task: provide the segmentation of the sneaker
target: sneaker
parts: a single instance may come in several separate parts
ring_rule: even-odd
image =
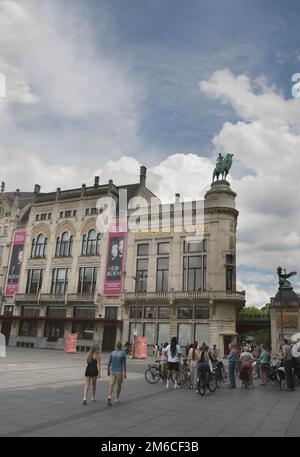
[[[91,397],[90,401],[93,402],[95,402],[97,400],[93,397]]]
[[[83,400],[82,404],[85,405],[87,405],[87,401],[85,400]]]
[[[115,404],[117,404],[121,401],[120,400],[116,398],[115,400]]]
[[[110,406],[112,405],[112,401],[111,397],[108,397],[107,403],[109,407]]]

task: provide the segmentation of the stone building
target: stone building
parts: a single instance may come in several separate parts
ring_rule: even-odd
[[[29,206],[20,210],[11,227],[10,244],[13,238],[13,232],[21,227],[27,232],[19,281],[18,290],[10,297],[5,297],[13,306],[10,318],[9,344],[15,346],[27,346],[47,348],[63,348],[68,333],[78,333],[78,348],[88,348],[93,344],[99,344],[103,351],[111,350],[118,338],[124,342],[132,340],[134,334],[148,336],[148,345],[169,341],[172,336],[178,336],[181,345],[195,341],[218,345],[222,354],[236,335],[236,314],[245,303],[245,292],[236,291],[236,233],[238,212],[235,207],[235,195],[227,181],[214,182],[206,194],[202,205],[191,201],[188,211],[189,219],[201,235],[198,239],[193,238],[185,226],[178,227],[178,215],[184,214],[184,207],[178,196],[175,203],[168,205],[156,205],[157,226],[151,225],[150,204],[155,196],[146,186],[146,168],[141,166],[139,183],[125,186],[117,186],[111,181],[107,184],[100,184],[97,176],[93,186],[75,189],[44,193],[36,185],[34,194],[28,195]],[[99,204],[99,198],[106,198],[114,201],[120,218],[129,224],[133,218],[138,221],[137,230],[129,230],[117,241],[126,247],[114,247],[110,232],[99,233],[97,219],[106,209]],[[109,267],[114,275],[118,269],[118,288],[109,293]],[[197,228],[197,216],[198,206],[202,215],[201,224]],[[164,215],[169,209],[168,228],[164,227]],[[111,261],[111,251],[119,249],[118,257]],[[145,220],[150,224],[141,230],[138,224]],[[2,308],[0,319],[4,322],[4,313]],[[136,203],[138,198],[142,200],[142,204]]]

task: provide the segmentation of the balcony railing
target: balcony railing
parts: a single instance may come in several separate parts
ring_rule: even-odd
[[[67,294],[67,302],[80,303],[94,303],[95,295],[94,293],[86,294],[76,294],[72,293],[74,294]]]
[[[20,293],[15,295],[15,302],[18,303],[37,303],[39,300],[39,294],[22,294]]]
[[[61,303],[65,303],[66,301],[66,294],[47,294],[43,293],[45,294],[40,294],[40,301],[44,302]]]
[[[162,292],[134,293],[136,292],[125,293],[125,301],[129,301],[156,300],[165,300],[169,301],[180,300],[189,300],[193,301],[202,299],[211,300],[230,300],[245,301],[245,291],[238,292],[236,291],[177,291],[173,292]]]

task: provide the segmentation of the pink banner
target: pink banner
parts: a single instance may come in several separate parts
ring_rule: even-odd
[[[18,288],[21,268],[23,258],[23,254],[26,236],[26,231],[16,231],[14,234],[14,238],[12,247],[11,256],[6,285],[5,294],[7,296],[13,296],[17,292]]]
[[[65,352],[70,353],[76,353],[77,338],[77,334],[70,333],[69,335],[68,333],[65,343],[65,349],[64,347]]]
[[[107,258],[105,279],[104,290],[104,295],[112,296],[120,295],[122,294],[123,284],[124,262],[125,253],[126,233],[126,225],[120,221],[119,224],[113,223],[110,228],[108,239],[108,243]]]

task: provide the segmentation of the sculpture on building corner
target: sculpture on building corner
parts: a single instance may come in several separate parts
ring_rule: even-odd
[[[218,181],[219,180],[219,176],[222,175],[222,180],[226,179],[227,176],[232,165],[232,160],[233,154],[227,154],[225,158],[220,152],[217,161],[216,166],[213,173],[213,183],[215,179],[216,176]]]
[[[283,270],[280,266],[277,268],[277,272],[279,280],[279,287],[282,288],[293,288],[289,280],[288,282],[288,278],[289,278],[296,275],[298,273],[296,272],[286,273],[286,269]],[[281,272],[284,271],[284,274]]]

